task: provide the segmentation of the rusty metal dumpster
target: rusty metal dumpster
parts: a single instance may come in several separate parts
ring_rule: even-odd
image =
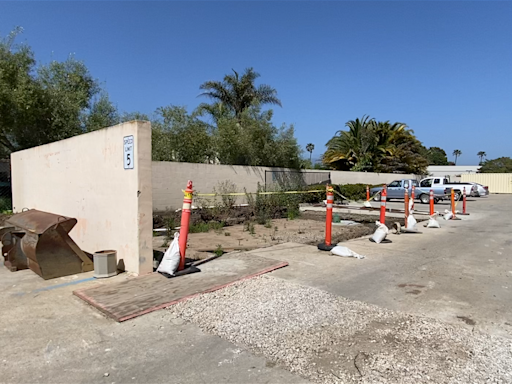
[[[76,219],[36,210],[28,210],[13,216],[6,221],[7,227],[0,229],[0,233],[2,244],[2,253],[5,259],[4,264],[10,271],[15,271],[29,268],[45,280],[94,270],[93,263],[90,257],[81,250],[68,234],[77,223]]]

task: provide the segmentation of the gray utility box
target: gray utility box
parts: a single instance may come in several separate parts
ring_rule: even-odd
[[[94,278],[106,278],[117,275],[117,252],[112,250],[107,250],[94,253]]]

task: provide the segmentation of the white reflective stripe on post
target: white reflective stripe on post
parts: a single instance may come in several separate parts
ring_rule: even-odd
[[[327,198],[327,200],[332,200],[333,201],[334,200],[334,196],[332,195],[328,195]]]
[[[328,202],[327,207],[328,209],[332,209],[333,208],[333,204],[329,204]]]

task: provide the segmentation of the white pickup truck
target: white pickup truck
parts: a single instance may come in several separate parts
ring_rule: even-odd
[[[478,192],[477,186],[467,183],[450,182],[449,179],[441,177],[430,177],[420,180],[420,187],[429,188],[437,187],[441,187],[450,188],[454,190],[455,200],[459,200],[462,196],[464,189],[467,196],[475,196]]]

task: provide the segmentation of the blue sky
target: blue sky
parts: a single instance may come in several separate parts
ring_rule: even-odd
[[[200,84],[207,80],[219,80],[232,69],[240,71],[251,66],[262,75],[260,81],[277,89],[284,108],[275,107],[274,121],[276,125],[294,123],[299,142],[303,147],[310,142],[315,144],[314,159],[322,154],[327,141],[350,120],[367,114],[379,120],[399,121],[408,124],[426,146],[438,146],[446,150],[451,161],[454,148],[462,151],[458,165],[478,164],[477,151],[485,151],[489,158],[511,156],[512,130],[512,2],[361,1],[297,2],[244,1],[232,2],[94,2],[0,2],[0,35],[5,36],[16,26],[23,26],[24,32],[17,42],[26,42],[32,47],[39,61],[65,60],[70,53],[86,63],[93,76],[100,80],[120,111],[152,113],[157,107],[171,104],[187,106],[191,110],[206,99],[198,97]]]

